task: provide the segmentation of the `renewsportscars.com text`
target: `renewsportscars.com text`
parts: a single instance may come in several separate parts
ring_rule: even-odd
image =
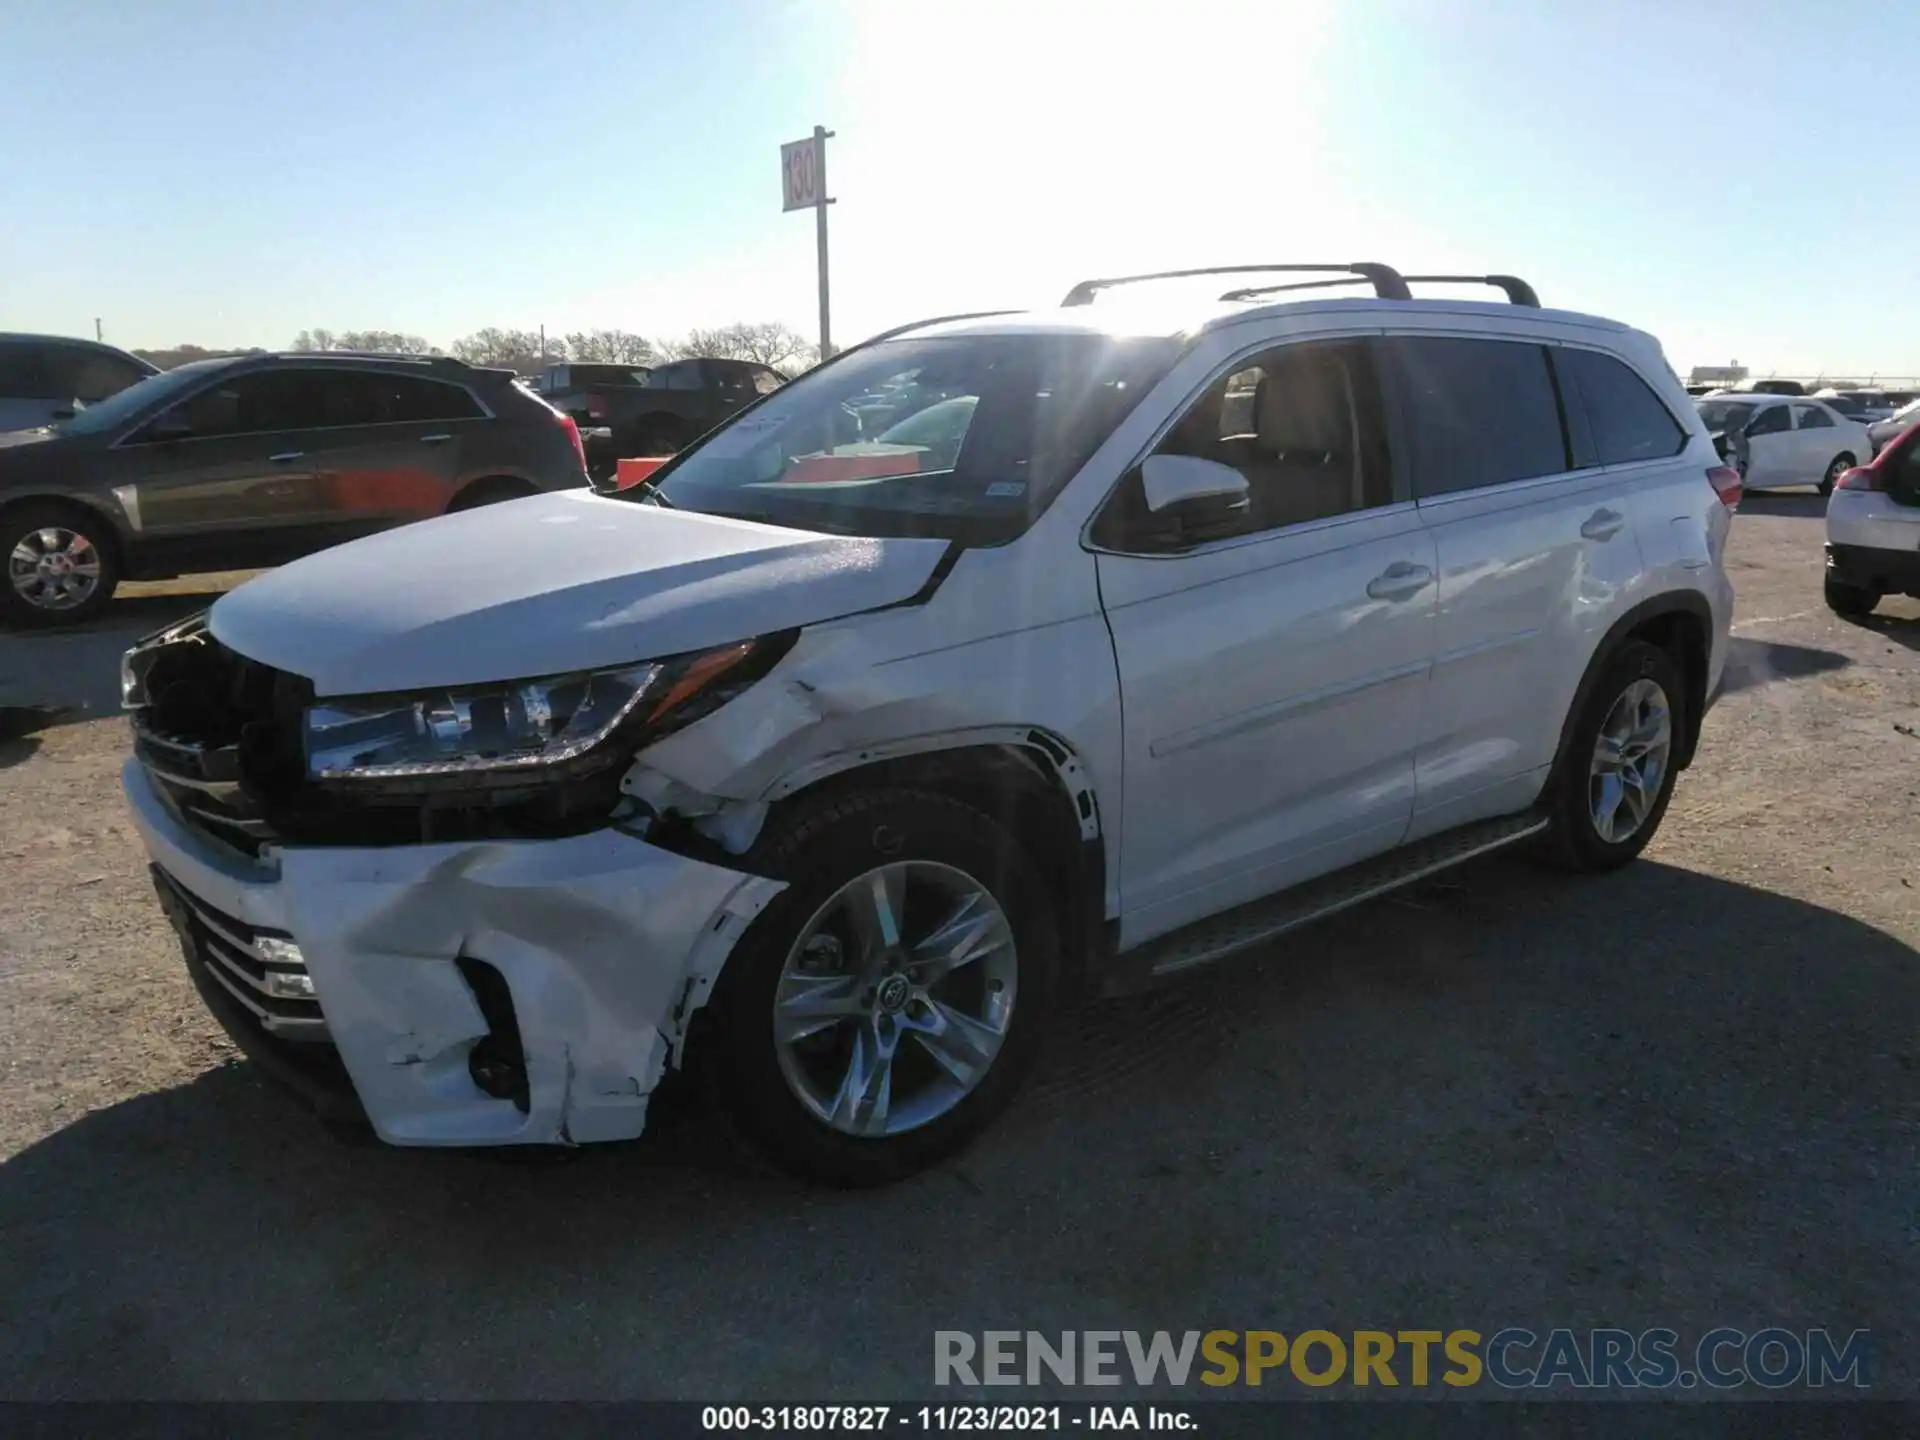
[[[1296,1384],[1312,1387],[1497,1387],[1511,1390],[1598,1389],[1868,1388],[1871,1338],[1868,1331],[1715,1328],[1686,1344],[1674,1329],[1629,1330],[1507,1327],[1488,1333],[1470,1329],[1247,1331],[935,1331],[934,1376],[936,1385],[1203,1386],[1220,1387]]]

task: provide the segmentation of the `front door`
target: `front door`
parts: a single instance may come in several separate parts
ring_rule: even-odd
[[[1414,506],[1395,492],[1371,341],[1357,338],[1297,341],[1232,359],[1155,449],[1232,464],[1249,481],[1248,511],[1194,542],[1147,510],[1138,469],[1124,480],[1093,527],[1100,588],[1114,644],[1122,694],[1124,746],[1121,857],[1123,946],[1394,846],[1406,830],[1414,796],[1413,748],[1432,646],[1435,552]]]
[[[1748,466],[1745,482],[1755,488],[1801,483],[1805,479],[1799,461],[1801,442],[1792,429],[1790,410],[1786,403],[1775,403],[1756,410],[1746,427]]]
[[[162,412],[117,443],[136,458],[128,467],[129,480],[115,491],[148,552],[159,562],[182,568],[243,568],[272,563],[305,549],[303,535],[315,522],[318,505],[309,439],[319,415],[319,395],[308,377],[292,369],[270,369],[222,379]]]

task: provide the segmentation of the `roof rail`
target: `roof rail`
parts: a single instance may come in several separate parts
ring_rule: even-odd
[[[1410,283],[1441,283],[1484,284],[1501,289],[1511,304],[1540,309],[1540,302],[1535,291],[1528,282],[1511,275],[1489,274],[1485,275],[1409,275],[1404,278]]]
[[[891,328],[867,338],[850,349],[892,338],[911,331],[933,325],[955,321],[1022,313],[1011,308],[975,312],[962,312],[926,318]]]
[[[332,349],[324,351],[286,351],[268,352],[270,358],[297,360],[301,362],[339,360],[353,361],[366,360],[413,363],[425,366],[439,366],[469,368],[466,362],[452,356],[369,350]]]
[[[1390,266],[1372,262],[1357,262],[1345,264],[1283,264],[1206,267],[1085,280],[1075,285],[1061,302],[1063,307],[1089,304],[1100,289],[1152,280],[1189,278],[1216,275],[1274,273],[1319,273],[1338,272],[1372,282],[1378,298],[1403,300],[1412,298],[1402,277]]]

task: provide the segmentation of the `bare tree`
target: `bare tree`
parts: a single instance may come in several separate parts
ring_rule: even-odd
[[[661,357],[653,342],[638,333],[617,329],[598,329],[569,333],[563,338],[568,359],[584,362],[601,362],[644,366],[657,363]]]
[[[340,332],[333,340],[340,349],[360,350],[412,355],[428,355],[438,353],[436,348],[423,337],[406,333],[378,330]]]
[[[337,340],[333,332],[322,327],[309,330],[303,330],[295,337],[291,349],[300,352],[324,352],[336,348]]]
[[[454,341],[450,350],[454,356],[471,364],[511,368],[523,374],[537,374],[543,363],[541,338],[538,332],[488,327]],[[567,342],[559,337],[547,337],[544,363],[569,359]]]
[[[818,362],[817,347],[780,322],[737,322],[721,327],[694,330],[681,340],[661,343],[660,348],[668,356],[701,356],[742,360],[766,365],[792,375]]]

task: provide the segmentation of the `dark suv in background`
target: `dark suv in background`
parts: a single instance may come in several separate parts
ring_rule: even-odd
[[[585,435],[590,470],[596,480],[611,477],[619,458],[671,455],[742,408],[786,383],[787,377],[765,365],[738,360],[695,357],[654,367],[573,363],[549,366],[537,382],[541,393],[553,406],[572,417]]]
[[[9,568],[0,592],[0,616],[17,625],[67,624],[97,614],[120,581],[271,565],[392,526],[480,504],[586,483],[584,452],[574,423],[515,382],[511,371],[476,368],[450,358],[331,353],[241,356],[198,362],[152,376],[47,427],[0,435],[0,548]]]
[[[41,426],[69,417],[85,406],[94,404],[158,372],[148,361],[102,343],[74,338],[32,334],[0,333],[0,432]]]

